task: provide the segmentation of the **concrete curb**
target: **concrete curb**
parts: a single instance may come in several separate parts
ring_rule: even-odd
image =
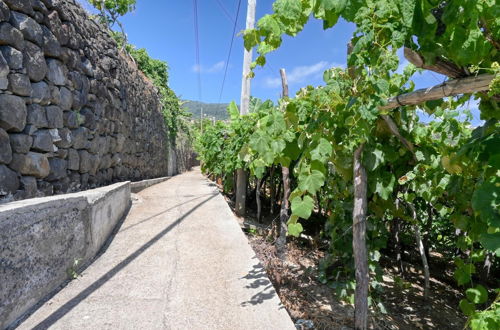
[[[151,186],[165,181],[171,178],[170,176],[166,176],[168,177],[164,177],[146,180],[131,183],[131,192],[133,193],[137,193]]]
[[[70,277],[68,273],[74,272],[93,258],[103,246],[115,227],[127,212],[131,204],[131,182],[123,182],[101,188],[70,194],[23,200],[0,205],[0,328],[3,329],[20,317],[45,297],[50,294]]]

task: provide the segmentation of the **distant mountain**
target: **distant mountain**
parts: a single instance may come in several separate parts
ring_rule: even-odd
[[[189,112],[193,114],[192,119],[200,119],[200,113],[203,108],[203,114],[206,114],[206,117],[209,118],[215,117],[216,120],[225,120],[229,118],[229,116],[227,112],[227,108],[229,104],[223,103],[205,103],[196,101],[184,100],[184,108]]]

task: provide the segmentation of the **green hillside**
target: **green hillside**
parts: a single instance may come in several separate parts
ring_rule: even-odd
[[[227,108],[228,104],[224,103],[206,103],[195,101],[185,100],[184,107],[187,111],[193,114],[193,119],[200,119],[200,113],[203,108],[203,114],[206,114],[207,119],[215,116],[216,120],[225,120],[229,118],[229,116],[227,112]]]

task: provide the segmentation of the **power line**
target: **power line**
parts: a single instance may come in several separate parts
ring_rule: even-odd
[[[201,70],[200,57],[199,36],[198,11],[198,5],[197,0],[193,0],[193,7],[194,21],[195,43],[196,70],[198,75],[198,96],[200,102],[201,100]]]
[[[239,16],[240,8],[241,4],[241,0],[239,0],[237,9],[236,18],[234,21],[233,30],[232,32],[230,45],[226,63],[225,62],[225,67],[223,79],[218,103],[220,103],[222,96],[225,83],[227,74],[227,70],[229,65],[234,39],[236,32],[237,24]]]
[[[232,22],[236,21],[235,20],[229,12],[225,7],[223,3],[219,0],[216,0],[216,1],[221,9],[229,20]]]

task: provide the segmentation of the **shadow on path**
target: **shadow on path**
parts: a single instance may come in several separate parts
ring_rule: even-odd
[[[59,308],[36,326],[32,329],[37,329],[39,330],[48,328],[63,317],[80,303],[114,276],[125,267],[138,257],[160,239],[173,229],[187,217],[197,209],[210,200],[218,195],[218,193],[214,193],[208,198],[199,203],[155,236],[145,244],[127,257],[92,284],[82,291],[76,296]]]
[[[267,300],[271,299],[276,296],[276,292],[272,284],[268,278],[265,270],[260,261],[258,264],[253,266],[253,269],[249,271],[247,275],[241,278],[242,279],[251,280],[252,282],[244,287],[248,289],[259,289],[260,291],[256,294],[252,296],[250,300],[245,302],[241,303],[241,306],[255,305],[260,304]]]
[[[143,223],[153,219],[167,212],[185,204],[201,198],[208,195],[214,195],[210,193],[211,194],[207,194],[201,195],[197,197],[184,202],[173,206],[163,211],[146,218],[141,220],[138,222],[122,229],[117,232],[121,232],[120,233],[139,225]],[[188,196],[191,197],[193,196]]]

